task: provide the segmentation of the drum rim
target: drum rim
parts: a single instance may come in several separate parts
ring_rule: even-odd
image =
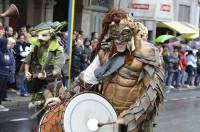
[[[82,94],[89,93],[95,94],[100,96],[106,100],[112,107],[114,111],[116,114],[117,116],[117,113],[115,109],[112,104],[112,102],[111,104],[109,100],[108,102],[108,99],[104,97],[103,96],[102,94],[95,92],[86,91],[82,92],[75,94],[72,98],[71,97],[65,105],[68,106],[69,103],[76,97]],[[63,110],[62,115],[63,119],[62,117],[62,123],[63,121],[65,112],[64,114],[64,110],[65,111],[67,107],[66,106]],[[62,125],[63,130],[65,130],[64,127],[64,123],[60,124]],[[64,103],[63,102],[63,104],[64,104]]]
[[[43,119],[46,117],[47,113],[51,112],[50,111],[50,107],[44,114],[40,120],[38,130],[38,132],[41,132],[41,128]]]

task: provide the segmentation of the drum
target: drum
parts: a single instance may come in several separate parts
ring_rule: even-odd
[[[117,115],[113,107],[112,106],[105,98],[98,94],[95,93],[85,92],[76,95],[67,102],[58,105],[51,108],[45,113],[40,122],[39,127],[39,132],[64,132],[62,131],[69,132],[97,132],[95,131],[102,132],[118,132],[118,125],[114,123],[108,123],[111,122],[115,122],[117,119]],[[107,125],[99,125],[102,124],[106,124],[107,122]]]

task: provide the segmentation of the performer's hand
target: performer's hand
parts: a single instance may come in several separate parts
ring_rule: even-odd
[[[126,125],[127,125],[127,123],[125,119],[121,117],[118,117],[116,121],[117,124]]]
[[[117,119],[116,123],[119,124],[127,125],[128,124],[126,120],[126,118],[123,118],[127,115],[128,111],[124,110],[124,111],[120,113],[118,118]]]
[[[51,98],[47,99],[44,105],[45,108],[47,105],[50,106],[55,105],[61,102],[61,100],[57,97],[53,97],[55,98]]]
[[[25,72],[25,77],[26,75],[27,80],[30,80],[32,76],[33,75],[29,72]]]
[[[46,72],[44,71],[40,73],[38,73],[38,78],[41,79],[45,79],[46,77]]]

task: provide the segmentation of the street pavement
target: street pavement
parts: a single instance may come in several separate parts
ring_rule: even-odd
[[[181,91],[174,90],[169,94],[166,95],[165,101],[163,105],[161,105],[160,110],[157,117],[156,118],[156,127],[154,128],[154,132],[200,132],[200,113],[199,115],[200,109],[200,88],[196,88],[198,89],[189,90],[185,90]]]
[[[170,93],[166,95],[164,103],[161,106],[155,121],[157,125],[154,128],[154,132],[199,132],[200,128],[200,113],[199,115],[200,109],[200,88],[188,89],[183,88],[185,89],[173,89]],[[10,111],[6,112],[0,112],[0,132],[33,132],[33,128],[35,127],[36,121],[37,120],[32,120],[30,119],[31,115],[33,115],[35,111],[31,110],[28,109],[28,102],[30,101],[30,97],[22,97],[18,96],[15,92],[9,91],[8,96],[12,101],[3,102],[3,104],[9,108],[10,108]]]
[[[3,101],[2,104],[3,105],[7,107],[15,107],[28,103],[31,99],[31,95],[28,97],[22,97],[18,95],[17,96],[17,91],[13,89],[9,89],[7,93],[8,98],[12,101]]]
[[[35,112],[27,109],[28,104],[24,103],[25,104],[21,104],[16,107],[10,107],[10,111],[8,112],[1,112],[0,115],[0,132],[33,132],[35,120],[31,120],[30,117],[30,116]]]
[[[32,132],[33,128],[33,124],[35,123],[35,120],[30,120],[30,116],[35,112],[33,110],[29,110],[28,108],[28,104],[31,98],[31,96],[29,97],[22,97],[16,94],[18,93],[12,89],[13,90],[8,90],[8,98],[12,100],[10,101],[3,101],[2,104],[10,109],[10,111],[6,112],[0,112],[0,132]]]

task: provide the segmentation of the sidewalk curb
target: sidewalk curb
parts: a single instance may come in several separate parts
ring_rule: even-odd
[[[14,106],[14,108],[21,105],[27,105],[28,108],[28,102],[29,104],[30,100],[25,100],[27,101],[12,101],[2,102],[2,105],[9,108],[13,108]]]
[[[22,97],[18,95],[16,90],[10,89],[7,91],[7,96],[10,100],[11,98],[11,101],[2,101],[2,105],[9,108],[17,108],[15,107],[27,105],[28,108],[28,103],[30,102],[31,98],[31,96],[27,97]]]
[[[185,87],[183,88],[174,88],[170,90],[175,91],[183,91],[196,90],[200,90],[200,87],[189,88]]]
[[[185,97],[179,98],[165,99],[164,102],[166,103],[167,102],[174,101],[187,100],[200,98],[200,96],[192,96],[190,97]]]

